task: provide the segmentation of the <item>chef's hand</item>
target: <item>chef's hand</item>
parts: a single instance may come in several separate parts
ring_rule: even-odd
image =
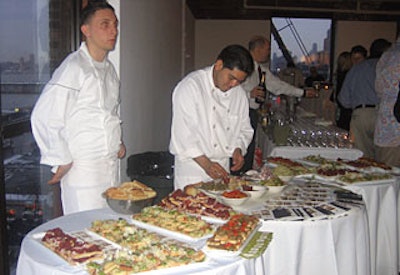
[[[49,185],[55,184],[61,181],[62,177],[66,175],[69,170],[70,170],[72,166],[72,161],[71,163],[64,165],[62,165],[58,166],[56,173],[53,176],[48,182]]]
[[[121,159],[122,158],[125,156],[126,152],[126,148],[123,142],[120,144],[120,148],[118,153],[117,156],[117,157]]]
[[[193,159],[204,169],[204,171],[213,179],[223,179],[225,183],[229,183],[229,174],[219,163],[211,161],[209,158],[204,155],[203,155]]]
[[[264,100],[265,96],[265,91],[263,91],[263,89],[258,86],[257,86],[253,88],[250,93],[250,97],[253,98],[258,98],[260,100]]]
[[[243,157],[242,152],[240,148],[236,148],[233,153],[232,158],[232,162],[233,166],[231,168],[232,171],[239,171],[243,166],[245,162]]]

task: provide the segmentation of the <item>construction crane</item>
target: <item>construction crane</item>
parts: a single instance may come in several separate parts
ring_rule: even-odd
[[[287,63],[292,62],[294,63],[291,55],[283,41],[279,33],[282,29],[289,28],[292,33],[295,40],[299,46],[300,49],[304,56],[308,59],[310,55],[305,46],[291,19],[289,18],[285,18],[287,25],[282,28],[278,30],[276,28],[272,21],[271,22],[271,31],[281,51],[287,62]]]

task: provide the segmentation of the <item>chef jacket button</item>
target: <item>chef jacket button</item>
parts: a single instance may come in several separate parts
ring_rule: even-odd
[[[228,108],[227,113],[230,113],[230,109],[229,110]]]
[[[227,127],[227,131],[231,130],[230,129],[230,127]]]
[[[214,130],[216,127],[215,123],[212,127],[213,127]]]
[[[217,147],[217,144],[214,144],[214,147]]]
[[[216,107],[214,105],[213,108],[214,112],[216,109]]]
[[[225,146],[225,149],[229,149],[229,146]]]

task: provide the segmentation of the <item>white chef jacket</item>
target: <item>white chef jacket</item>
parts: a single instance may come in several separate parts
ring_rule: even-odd
[[[279,78],[272,74],[270,70],[261,64],[260,63],[261,70],[266,72],[266,78],[265,82],[267,90],[271,92],[272,94],[277,95],[283,94],[292,96],[301,97],[303,94],[303,89],[298,88],[291,85],[279,79]],[[250,93],[254,87],[256,87],[259,83],[258,68],[259,64],[255,61],[254,63],[255,70],[241,85],[246,92],[247,97],[249,101],[250,108],[254,109],[258,109],[259,104],[255,102],[255,98],[250,98]]]
[[[248,101],[242,88],[238,86],[224,92],[215,87],[212,75],[213,66],[193,72],[184,78],[176,87],[173,93],[173,114],[171,130],[170,152],[175,155],[174,178],[175,189],[182,188],[187,184],[211,180],[204,170],[192,159],[204,155],[213,161],[217,161],[229,172],[229,159],[236,148],[240,148],[244,156],[253,135],[253,130],[250,124],[248,109]]]
[[[73,167],[61,181],[63,203],[64,211],[67,204],[71,203],[74,212],[88,209],[81,209],[75,206],[79,204],[75,200],[79,195],[74,195],[74,199],[69,200],[68,197],[73,193],[64,191],[71,190],[71,183],[75,189],[98,186],[95,190],[104,189],[117,182],[116,171],[102,171],[107,168],[112,169],[118,169],[115,164],[121,141],[121,130],[119,114],[119,79],[113,66],[107,58],[102,62],[97,62],[91,58],[85,43],[82,44],[79,50],[69,55],[55,72],[36,103],[31,116],[32,131],[41,153],[41,163],[52,166],[56,166],[73,162]],[[90,205],[93,196],[102,196],[93,192],[91,196],[80,197]],[[84,166],[93,172],[82,173],[78,170]],[[67,178],[74,178],[73,183],[69,182]],[[78,173],[80,177],[73,176],[74,171]],[[95,178],[100,181],[96,184],[92,179]],[[90,207],[96,208],[97,202]]]

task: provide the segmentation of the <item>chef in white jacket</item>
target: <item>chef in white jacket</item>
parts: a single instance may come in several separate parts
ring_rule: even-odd
[[[119,79],[113,66],[108,59],[108,52],[114,49],[118,33],[118,22],[113,7],[106,2],[90,2],[82,11],[81,22],[81,30],[86,39],[77,51],[70,54],[57,69],[36,103],[31,116],[32,131],[41,153],[41,163],[52,166],[54,175],[48,184],[53,184],[61,181],[61,196],[64,214],[103,207],[107,206],[101,195],[107,188],[118,183],[118,164],[117,159],[125,156],[125,147],[122,142],[119,112]]]
[[[227,179],[229,175],[229,170],[238,171],[244,165],[244,155],[253,135],[253,130],[250,124],[248,109],[248,100],[245,93],[240,85],[253,70],[253,61],[251,55],[244,47],[237,45],[230,45],[222,50],[213,66],[208,67],[191,73],[182,80],[175,88],[173,94],[173,114],[171,130],[170,152],[175,155],[174,178],[174,189],[181,189],[189,184],[216,179]],[[232,168],[229,162],[232,157]]]

